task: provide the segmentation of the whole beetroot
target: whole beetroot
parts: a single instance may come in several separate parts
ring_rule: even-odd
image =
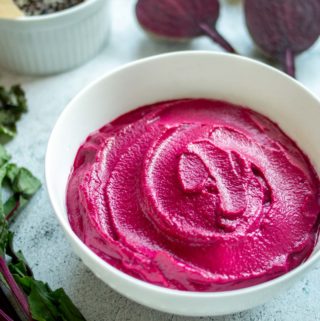
[[[204,35],[208,36],[222,47],[228,52],[235,53],[234,48],[218,32],[215,27],[219,15],[220,5],[218,0],[138,0],[136,7],[136,14],[138,21],[144,30],[156,36],[167,39],[175,40],[188,39]]]
[[[252,37],[259,48],[264,52],[280,61],[288,74],[294,77],[295,73],[295,66],[294,59],[296,55],[304,51],[313,45],[318,38],[320,33],[320,0],[245,0],[245,12],[247,27]]]

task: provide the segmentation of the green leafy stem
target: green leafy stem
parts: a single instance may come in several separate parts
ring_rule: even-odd
[[[23,167],[19,167],[15,164],[10,162],[11,157],[0,143],[0,321],[85,321],[84,317],[70,299],[62,288],[53,291],[46,283],[36,280],[21,251],[15,252],[13,245],[14,234],[10,229],[10,224],[15,215],[25,206],[41,186],[40,182],[30,171]],[[0,142],[9,141],[16,133],[16,122],[19,120],[22,113],[26,112],[27,106],[25,95],[20,86],[13,86],[9,91],[0,86]],[[3,191],[10,195],[3,202]]]

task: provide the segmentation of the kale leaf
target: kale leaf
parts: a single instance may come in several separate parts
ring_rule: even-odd
[[[5,143],[12,139],[16,134],[17,131],[16,126],[17,121],[20,120],[22,114],[27,112],[27,102],[25,94],[23,90],[20,85],[16,85],[8,89],[0,86],[0,143]]]

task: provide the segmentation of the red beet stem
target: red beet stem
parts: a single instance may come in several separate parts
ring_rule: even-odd
[[[293,50],[288,49],[285,51],[284,64],[284,69],[286,73],[294,78],[295,78],[295,56],[292,51]]]
[[[205,33],[208,36],[215,42],[217,43],[228,52],[231,53],[237,53],[235,50],[228,41],[221,36],[217,30],[204,23],[200,23],[200,27]]]
[[[31,318],[28,301],[25,295],[22,291],[12,275],[3,257],[0,257],[0,271],[5,280],[10,288],[15,299],[21,311],[21,314],[25,316],[28,320],[32,320]]]
[[[9,222],[15,213],[18,208],[19,208],[20,203],[21,202],[17,201],[14,208],[6,215],[6,220]]]
[[[5,313],[5,312],[0,309],[0,320],[3,321],[15,321],[10,317]]]

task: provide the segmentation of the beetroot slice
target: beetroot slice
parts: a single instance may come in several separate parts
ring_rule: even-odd
[[[291,76],[295,76],[295,69],[294,60],[295,56],[311,47],[318,38],[320,33],[320,0],[245,0],[245,13],[247,26],[250,33],[255,42],[260,49],[267,54],[279,60],[283,65],[286,72]]]
[[[147,31],[153,34],[164,38],[176,40],[193,38],[199,36],[204,35],[208,36],[222,47],[228,52],[235,53],[234,49],[217,31],[215,27],[219,14],[220,6],[218,0],[138,0],[136,7],[136,12],[137,18],[141,26]]]

